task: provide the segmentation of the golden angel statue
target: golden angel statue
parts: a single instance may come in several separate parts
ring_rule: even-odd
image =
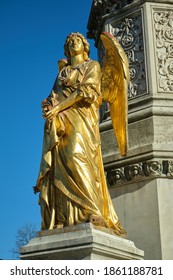
[[[129,70],[127,58],[121,47],[115,38],[108,33],[102,33],[101,39],[105,47],[105,54],[102,70],[98,61],[94,61],[89,58],[89,44],[82,34],[76,32],[67,36],[64,47],[66,59],[59,61],[59,71],[50,95],[42,102],[43,116],[45,120],[44,135],[42,157],[39,174],[36,186],[34,189],[35,193],[40,191],[39,202],[41,209],[42,222],[41,229],[49,229],[60,228],[81,223],[89,222],[109,228],[116,234],[120,236],[124,236],[125,232],[121,225],[113,206],[106,182],[103,165],[101,151],[101,146],[99,130],[99,107],[103,101],[110,103],[110,112],[115,133],[121,154],[126,155],[127,139],[127,88],[129,80]]]

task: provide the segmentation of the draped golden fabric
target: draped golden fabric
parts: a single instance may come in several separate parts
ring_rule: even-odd
[[[124,235],[124,231],[121,226],[113,206],[106,183],[102,161],[100,137],[98,124],[99,118],[98,109],[102,100],[100,89],[101,72],[99,62],[88,60],[74,67],[69,65],[64,67],[59,74],[54,85],[53,94],[48,99],[58,103],[67,98],[76,90],[82,99],[71,107],[59,113],[52,123],[46,121],[44,131],[44,137],[42,158],[39,175],[37,183],[37,187],[40,191],[40,195],[39,202],[41,207],[42,223],[42,229],[52,229],[59,225],[67,226],[89,221],[91,216],[94,215],[100,219],[106,227],[111,228],[118,235]]]

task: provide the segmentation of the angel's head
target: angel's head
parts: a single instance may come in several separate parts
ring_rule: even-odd
[[[67,36],[64,47],[64,53],[67,58],[68,62],[69,64],[72,56],[79,54],[83,54],[84,61],[85,60],[87,60],[89,56],[90,45],[89,44],[83,35],[78,32],[74,33],[71,33],[71,34]]]

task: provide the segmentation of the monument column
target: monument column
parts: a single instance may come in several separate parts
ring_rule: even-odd
[[[99,39],[101,31],[107,31],[112,34],[118,39],[125,51],[129,60],[131,81],[130,82],[128,95],[129,103],[128,127],[129,139],[129,143],[128,152],[126,157],[121,157],[117,145],[115,141],[108,110],[104,113],[103,120],[100,126],[102,141],[102,148],[104,164],[112,198],[115,204],[115,208],[123,225],[127,232],[127,238],[135,242],[136,246],[145,251],[145,259],[173,259],[173,243],[170,237],[172,232],[173,224],[173,111],[173,0],[166,1],[160,0],[156,1],[134,0],[94,0],[91,9],[88,25],[88,37],[95,39],[95,44],[98,49],[98,54],[100,62],[102,61],[103,48]]]

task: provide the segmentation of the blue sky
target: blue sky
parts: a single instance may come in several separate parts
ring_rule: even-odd
[[[0,259],[10,259],[11,257],[9,250],[13,248],[15,244],[15,236],[19,227],[22,227],[26,223],[36,224],[39,231],[40,227],[40,210],[38,204],[38,196],[33,194],[32,187],[36,182],[41,156],[43,129],[44,120],[41,117],[41,109],[40,105],[42,100],[49,95],[57,73],[57,60],[64,57],[63,51],[63,47],[66,36],[71,32],[80,32],[86,36],[87,30],[87,26],[92,0],[66,0],[62,1],[56,0],[0,0],[0,83],[1,105],[0,116],[1,114],[0,161],[0,173],[1,199],[0,208],[1,218],[0,223],[1,227],[0,232]],[[97,59],[97,52],[93,41],[89,40],[91,47],[91,58]]]

